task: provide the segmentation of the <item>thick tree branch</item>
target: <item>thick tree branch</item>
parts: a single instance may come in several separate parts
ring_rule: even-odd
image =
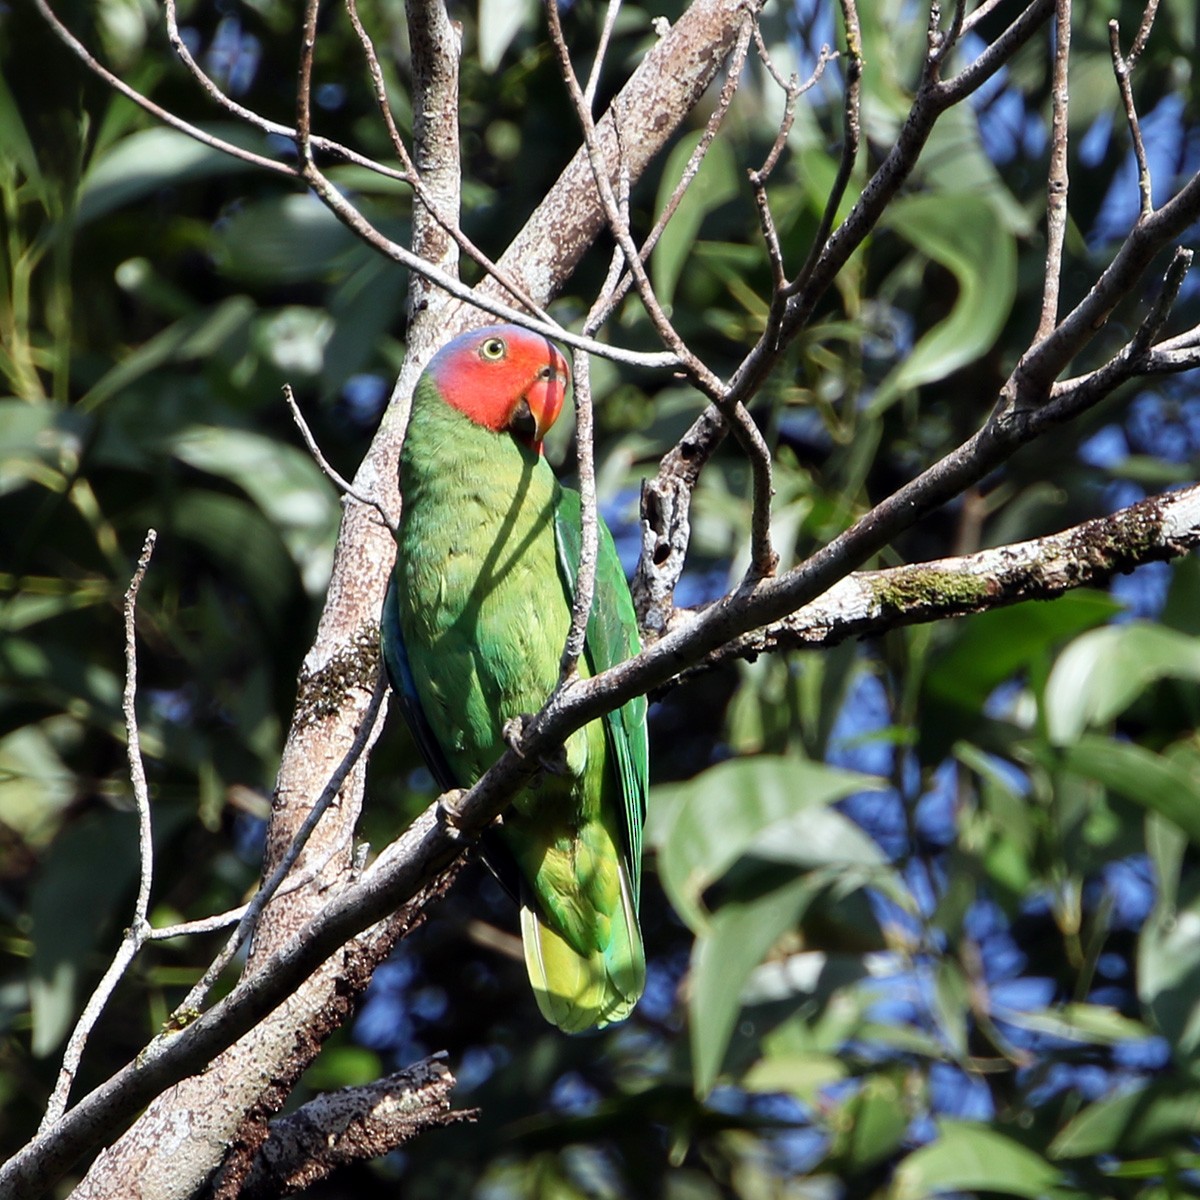
[[[450,1110],[450,1095],[456,1080],[443,1062],[431,1057],[362,1087],[349,1087],[323,1094],[288,1115],[270,1122],[268,1137],[255,1158],[253,1167],[238,1195],[240,1200],[274,1200],[314,1185],[340,1167],[387,1154],[427,1129],[473,1120],[474,1110]]]
[[[1174,558],[1200,546],[1200,485],[1147,500],[1049,536],[956,557],[849,575],[812,603],[768,627],[756,630],[724,645],[697,669],[780,650],[828,648],[852,637],[874,636],[902,626],[962,616],[1028,600],[1050,600],[1079,587],[1098,586],[1144,563]],[[678,610],[675,621],[682,626],[695,619],[694,611]]]

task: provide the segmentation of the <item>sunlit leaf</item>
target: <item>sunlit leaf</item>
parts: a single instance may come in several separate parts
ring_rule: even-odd
[[[670,309],[679,279],[684,270],[705,217],[735,196],[740,191],[736,165],[731,149],[723,140],[718,139],[711,145],[694,178],[653,252],[651,274],[659,301]],[[667,202],[699,140],[698,135],[682,140],[672,151],[665,166],[658,199],[659,210]]]
[[[1107,788],[1171,820],[1195,842],[1200,842],[1200,765],[1178,761],[1131,743],[1088,735],[1061,750],[1061,761],[1068,770],[1102,784]]]
[[[763,756],[721,763],[687,783],[654,789],[646,840],[657,849],[660,878],[678,912],[697,930],[707,923],[700,895],[745,854],[806,866],[843,865],[876,866],[884,861],[877,845],[844,817],[826,806],[852,793],[882,788],[878,779],[804,760]]]
[[[1058,745],[1071,745],[1086,728],[1104,724],[1120,713],[1150,684],[1164,677],[1200,681],[1200,640],[1161,626],[1138,621],[1097,629],[1075,640],[1058,659],[1048,681],[1045,693],[1047,724],[1051,740]]]
[[[1096,1155],[1127,1154],[1146,1154],[1179,1138],[1200,1133],[1200,1083],[1188,1078],[1165,1078],[1151,1081],[1144,1086],[1096,1101],[1088,1105],[1066,1125],[1050,1145],[1049,1154],[1054,1159],[1086,1158]]]
[[[903,197],[891,205],[883,222],[953,274],[960,290],[950,314],[926,332],[876,392],[871,402],[872,412],[879,413],[905,391],[943,378],[991,348],[1009,316],[1016,288],[1016,249],[1013,237],[997,223],[994,207],[974,194],[935,194]]]
[[[1028,1197],[1032,1200],[1043,1200],[1059,1183],[1059,1172],[1038,1154],[1003,1134],[982,1124],[945,1119],[938,1122],[935,1140],[906,1157],[896,1170],[888,1196],[889,1200],[913,1200],[943,1192],[985,1192]]]
[[[697,938],[692,961],[689,1011],[694,1078],[697,1095],[706,1095],[715,1082],[741,1003],[741,992],[744,981],[784,931],[797,925],[814,894],[814,885],[805,877],[801,877],[755,901],[727,903],[712,920],[710,932]]]

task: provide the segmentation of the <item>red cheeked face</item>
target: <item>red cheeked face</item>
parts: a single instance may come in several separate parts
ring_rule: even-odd
[[[547,338],[513,325],[496,325],[462,334],[440,349],[427,368],[443,399],[478,424],[498,432],[509,432],[540,454],[544,437],[560,413],[569,381],[569,369],[564,357]]]

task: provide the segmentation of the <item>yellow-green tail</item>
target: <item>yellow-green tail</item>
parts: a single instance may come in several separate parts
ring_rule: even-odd
[[[564,1031],[574,1033],[620,1021],[628,1016],[643,992],[645,980],[645,959],[631,885],[622,865],[620,872],[620,905],[611,918],[608,944],[587,955],[581,954],[544,920],[531,896],[521,899],[521,925],[527,970],[538,1007],[545,1019]]]

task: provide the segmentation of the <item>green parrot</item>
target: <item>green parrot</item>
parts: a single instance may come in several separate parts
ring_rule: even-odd
[[[431,770],[442,789],[470,786],[506,750],[505,727],[511,719],[538,711],[557,683],[581,553],[580,496],[560,486],[542,454],[542,439],[560,412],[570,379],[566,360],[549,340],[512,325],[497,325],[462,334],[437,353],[417,384],[400,466],[402,509],[396,560],[381,619],[384,657],[394,691]],[[538,1006],[546,1020],[571,1033],[625,1019],[644,991],[645,961],[638,921],[641,841],[649,770],[645,697],[639,697],[570,735],[560,762],[543,771],[515,799],[483,843],[488,864],[519,902],[525,961]],[[635,654],[640,648],[634,608],[611,535],[601,521],[595,594],[580,671],[595,674]]]

